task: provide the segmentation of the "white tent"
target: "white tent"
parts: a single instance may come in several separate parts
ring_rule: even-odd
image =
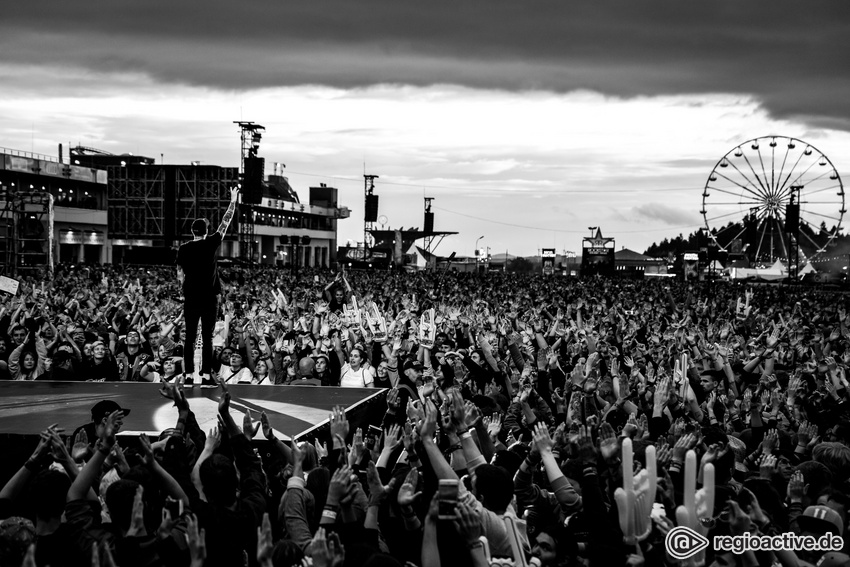
[[[802,277],[809,273],[816,273],[816,271],[813,266],[811,262],[808,262],[805,267],[800,270],[798,276]]]

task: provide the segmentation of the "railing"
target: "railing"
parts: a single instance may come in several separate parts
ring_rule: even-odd
[[[3,147],[0,147],[0,153],[10,155],[45,161],[60,163],[58,157],[31,152],[22,151]]]

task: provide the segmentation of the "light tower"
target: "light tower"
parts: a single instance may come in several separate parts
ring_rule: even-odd
[[[261,202],[262,192],[262,181],[264,173],[262,168],[263,160],[257,156],[262,136],[261,132],[265,130],[264,126],[252,122],[240,121],[234,121],[240,128],[241,137],[240,184],[242,191],[239,220],[239,229],[240,257],[250,265],[254,262],[255,237],[254,232],[254,214],[253,205]]]

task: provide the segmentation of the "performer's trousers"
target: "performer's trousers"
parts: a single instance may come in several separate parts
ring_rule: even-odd
[[[197,296],[187,295],[184,307],[184,316],[186,332],[186,338],[184,346],[184,367],[187,374],[194,374],[194,352],[197,335],[198,321],[201,321],[202,355],[201,372],[208,376],[211,374],[213,351],[212,338],[218,310],[218,295]]]

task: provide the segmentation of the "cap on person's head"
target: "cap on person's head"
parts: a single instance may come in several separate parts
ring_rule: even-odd
[[[28,519],[21,517],[11,517],[0,522],[0,563],[5,564],[20,564],[27,550],[35,541],[35,528],[32,522]]]
[[[424,370],[422,363],[417,360],[409,360],[403,364],[403,371],[408,371],[406,370],[412,369],[420,371]]]
[[[817,505],[807,507],[801,516],[798,517],[798,522],[801,532],[822,535],[830,532],[837,535],[843,535],[843,522],[837,511],[825,505]]]
[[[94,405],[91,410],[92,416],[92,422],[99,423],[104,418],[119,410],[126,416],[130,413],[130,409],[123,408],[116,402],[112,400],[103,400]]]
[[[850,556],[841,552],[831,551],[823,555],[817,564],[817,567],[850,567]]]
[[[310,355],[315,359],[316,363],[319,359],[324,359],[327,364],[329,361],[329,356],[323,353],[319,353],[317,354]]]

